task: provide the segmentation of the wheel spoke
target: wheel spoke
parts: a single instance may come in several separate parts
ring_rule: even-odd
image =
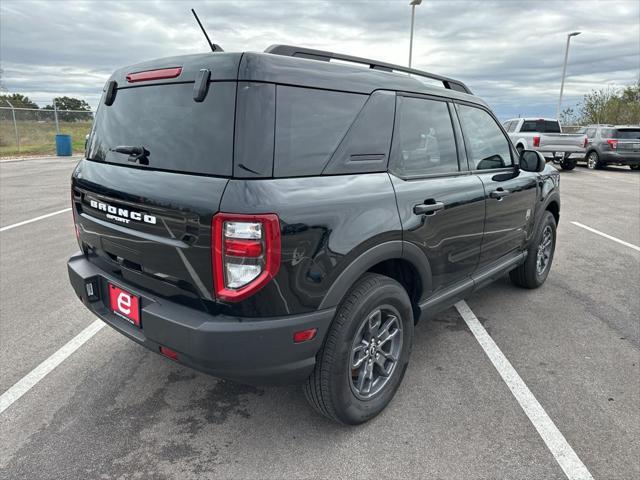
[[[352,369],[358,369],[367,358],[367,354],[366,350],[368,347],[368,343],[363,339],[361,343],[355,347],[352,351],[352,364],[351,362]]]
[[[395,358],[391,355],[383,354],[385,355],[380,355],[376,358],[375,363],[379,367],[380,373],[384,376],[389,376],[395,364]]]
[[[371,338],[377,337],[380,327],[382,320],[382,314],[381,310],[377,310],[369,316],[368,323],[368,330]]]
[[[392,326],[397,325],[397,321],[398,321],[397,317],[393,315],[389,315],[388,317],[380,329],[377,337],[379,341],[379,345],[382,345],[395,336],[398,331],[397,327],[393,332],[389,332]]]

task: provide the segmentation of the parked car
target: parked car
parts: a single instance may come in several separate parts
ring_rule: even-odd
[[[402,380],[411,354],[414,325],[507,273],[521,287],[536,288],[546,280],[553,259],[560,208],[559,175],[538,152],[524,151],[520,158],[490,109],[460,81],[368,59],[281,45],[260,53],[218,53],[165,58],[118,69],[106,84],[84,158],[72,174],[72,207],[80,251],[68,260],[69,279],[77,295],[90,311],[122,334],[157,353],[212,375],[252,384],[302,382],[309,403],[322,414],[344,424],[359,424],[377,415],[390,402]],[[443,88],[424,83],[420,77],[439,81]]]
[[[584,158],[586,145],[586,136],[582,133],[563,133],[559,120],[540,118],[520,118],[507,121],[503,124],[518,151],[530,149],[542,152],[546,159],[559,164],[563,170],[571,170],[575,167],[578,159]]]
[[[616,165],[627,165],[633,170],[640,170],[640,125],[589,125],[580,131],[587,136],[588,142],[585,160],[589,169],[599,169],[611,164]]]

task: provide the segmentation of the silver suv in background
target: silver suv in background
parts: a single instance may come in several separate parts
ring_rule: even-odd
[[[563,133],[559,121],[555,119],[539,118],[519,118],[505,121],[503,125],[509,136],[519,153],[525,150],[535,150],[541,152],[547,160],[551,160],[560,165],[563,170],[571,170],[575,167],[578,160],[583,158],[585,153],[586,141],[584,133]]]
[[[610,164],[617,165],[627,165],[633,170],[640,170],[640,125],[590,125],[581,130],[587,137],[587,149],[585,158],[588,168],[593,169],[600,169]]]

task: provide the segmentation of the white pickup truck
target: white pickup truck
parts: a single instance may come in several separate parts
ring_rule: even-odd
[[[508,120],[502,124],[519,153],[523,150],[536,150],[541,152],[547,159],[559,164],[563,170],[571,170],[575,167],[578,160],[584,158],[587,144],[587,137],[581,133],[563,133],[559,121],[554,119],[536,118],[520,118]]]

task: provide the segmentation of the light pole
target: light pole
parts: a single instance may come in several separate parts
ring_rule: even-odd
[[[568,54],[570,42],[571,37],[579,35],[582,32],[572,32],[567,35],[567,39],[565,51],[563,68],[562,73],[561,81],[560,92],[557,109],[557,113],[556,118],[560,118],[562,100],[565,78],[568,58]]]
[[[412,8],[411,17],[410,39],[409,52],[409,60],[408,65],[411,69],[412,61],[412,57],[413,35],[414,29],[415,7],[421,4],[423,0],[411,0],[410,4]]]

